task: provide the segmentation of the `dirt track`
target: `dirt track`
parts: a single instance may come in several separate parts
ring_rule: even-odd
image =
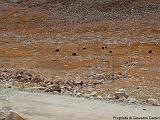
[[[92,100],[90,101],[86,99],[80,98],[75,98],[67,96],[59,96],[55,95],[55,96],[47,94],[35,93],[24,92],[16,91],[12,91],[9,97],[9,105],[12,106],[12,109],[18,112],[23,116],[29,119],[30,120],[112,120],[114,116],[118,117],[125,116],[129,116],[146,117],[150,116],[154,117],[158,117],[160,114],[160,107],[147,106],[127,105],[125,106],[118,104],[109,103],[101,101],[96,101]],[[145,109],[147,110],[142,110]]]

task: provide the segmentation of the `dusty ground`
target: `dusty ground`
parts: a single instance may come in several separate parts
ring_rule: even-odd
[[[160,36],[160,4],[158,0],[151,0],[150,2],[145,0],[140,1],[138,0],[125,0],[109,2],[102,1],[101,3],[96,3],[96,7],[94,2],[89,3],[82,1],[72,1],[66,2],[62,0],[56,2],[49,0],[45,1],[39,0],[35,1],[31,0],[23,2],[14,3],[8,2],[2,0],[0,4],[0,69],[16,70],[23,69],[35,74],[41,75],[50,81],[60,80],[61,81],[81,81],[91,83],[101,83],[93,86],[80,87],[80,92],[89,93],[92,91],[97,91],[99,95],[105,96],[109,94],[113,94],[117,89],[122,88],[126,89],[129,95],[137,98],[138,99],[145,100],[151,97],[160,100],[160,50],[159,38]],[[115,80],[112,82],[113,70],[114,69]],[[32,84],[24,84],[24,86],[35,86]],[[74,53],[78,54],[75,56],[71,55]],[[59,48],[59,52],[55,51]],[[100,9],[99,6],[103,6]]]
[[[59,119],[60,120],[99,120],[97,119],[106,120],[113,120],[113,117],[138,117],[153,117],[159,117],[160,109],[160,107],[148,106],[144,106],[130,105],[128,106],[117,104],[108,103],[104,101],[96,101],[94,100],[90,101],[83,98],[75,98],[67,96],[63,96],[51,95],[36,93],[32,93],[16,91],[11,90],[13,91],[8,91],[10,95],[8,95],[9,99],[9,104],[6,105],[11,106],[12,106],[11,110],[16,110],[22,116],[29,119],[30,120],[40,120],[38,119],[44,120],[48,120],[50,119],[55,120]]]
[[[160,71],[159,67],[160,53],[160,45],[155,43],[142,43],[144,44],[136,43],[129,46],[121,44],[117,45],[110,45],[99,43],[92,43],[72,44],[74,43],[66,44],[59,44],[49,43],[51,44],[41,43],[29,44],[25,45],[22,43],[18,43],[10,44],[9,42],[2,45],[0,51],[2,53],[0,61],[0,65],[2,69],[24,69],[42,75],[46,77],[51,81],[57,80],[66,81],[83,81],[84,83],[88,81],[92,83],[93,81],[102,82],[101,84],[95,86],[94,88],[90,87],[82,87],[80,92],[86,92],[97,91],[101,95],[105,95],[113,93],[118,89],[123,88],[127,90],[131,96],[141,99],[145,100],[151,97],[159,99],[160,97],[160,91],[159,87],[160,83]],[[114,68],[115,81],[112,80],[113,68]],[[71,55],[76,51],[77,56]],[[61,50],[58,52],[54,51],[57,49]],[[101,48],[107,46],[108,47],[103,49]],[[151,49],[152,53],[148,53]],[[84,46],[87,49],[83,50]],[[113,53],[109,53],[110,50]]]

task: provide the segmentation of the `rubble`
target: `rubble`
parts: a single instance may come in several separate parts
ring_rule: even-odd
[[[110,99],[108,100],[113,99],[115,99],[113,98],[115,97],[110,94],[109,93],[106,97],[106,99]]]
[[[102,100],[104,98],[102,96],[98,95],[97,98],[98,100]]]
[[[84,95],[83,93],[83,97],[86,98],[90,98],[90,94],[85,93]]]
[[[90,93],[89,96],[90,97],[97,97],[97,93],[98,92],[94,91]]]
[[[53,84],[55,85],[51,85],[47,86],[47,89],[46,87],[45,92],[56,92],[54,91],[61,93],[61,89],[60,85],[59,85]]]
[[[128,97],[127,99],[128,103],[136,103],[138,100],[137,99],[132,97]]]
[[[124,89],[119,89],[115,91],[117,92],[111,93],[107,93],[107,96],[101,94],[107,91],[103,90],[105,91],[100,90],[101,93],[99,95],[99,91],[97,94],[96,87],[98,87],[104,83],[104,80],[101,80],[83,81],[79,79],[75,80],[76,81],[70,80],[65,81],[63,80],[58,80],[49,78],[49,79],[42,76],[38,76],[27,71],[21,70],[15,71],[5,70],[1,70],[0,73],[0,77],[2,81],[0,81],[4,84],[2,86],[6,88],[21,88],[19,89],[25,88],[26,90],[39,91],[51,93],[55,94],[72,95],[70,96],[82,97],[90,99],[105,100],[116,100],[120,102],[134,103],[134,104],[138,103],[138,100],[137,99],[133,97],[128,95],[127,91]],[[148,103],[155,106],[159,105],[159,101],[151,98],[147,100],[147,104]],[[27,89],[28,88],[24,86],[28,84],[29,84],[33,85]],[[86,88],[87,91],[83,91],[83,88]],[[139,86],[135,88],[138,90],[139,90]],[[17,85],[20,84],[20,86],[14,86]],[[107,90],[110,91],[110,89]]]
[[[154,106],[160,106],[160,104],[158,100],[153,98],[149,98],[147,101],[147,103],[148,103]]]
[[[102,97],[108,99],[126,100],[131,103],[136,102],[136,99],[127,95],[133,95],[138,99],[139,95],[144,99],[149,97],[153,94],[156,99],[160,101],[159,93],[154,91],[159,91],[159,62],[159,49],[160,31],[158,27],[154,27],[153,23],[159,24],[159,19],[155,16],[160,14],[159,9],[160,8],[158,0],[150,2],[146,0],[139,2],[135,0],[129,0],[129,2],[117,1],[94,1],[90,2],[85,0],[75,2],[62,0],[63,1],[45,0],[0,0],[0,7],[2,11],[2,19],[1,21],[3,30],[0,34],[1,38],[0,54],[0,67],[5,70],[0,70],[0,86],[3,86],[7,88],[26,88],[28,87],[32,89],[47,92],[66,94],[71,94],[77,96],[83,96],[87,98],[100,98]],[[49,80],[41,75],[32,73],[33,71],[37,71],[41,72],[48,77],[54,77]],[[123,88],[128,91],[120,90],[115,92],[115,88]],[[10,15],[10,11],[14,11],[14,13]],[[13,68],[11,70],[7,70],[7,68]],[[136,89],[137,85],[141,87]],[[151,86],[153,89],[148,90]],[[149,13],[151,17],[147,17]],[[18,68],[21,70],[13,70]],[[89,87],[92,90],[88,91]],[[78,79],[75,78],[79,75]],[[15,40],[10,40],[12,38]],[[152,80],[147,80],[151,78]]]
[[[33,87],[30,89],[37,90],[45,90],[46,88],[47,87],[43,87],[39,86],[41,87]]]
[[[116,92],[115,92],[114,96],[115,94],[115,99],[123,99],[123,98],[127,99],[129,97],[127,93],[126,94],[126,90],[122,89],[120,89]]]
[[[12,88],[14,87],[10,84],[6,83],[4,87],[7,88]]]
[[[0,79],[3,81],[16,81],[25,83],[30,82],[37,83],[45,81],[43,80],[45,79],[40,77],[42,76],[37,76],[30,73],[24,70],[13,71],[7,70],[0,70]]]
[[[82,97],[82,93],[77,93],[76,96],[78,97]]]

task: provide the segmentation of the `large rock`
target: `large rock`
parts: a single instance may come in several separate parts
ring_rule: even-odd
[[[76,93],[77,98],[78,97],[82,97],[82,93]]]
[[[78,86],[82,86],[84,84],[83,81],[75,81],[75,83],[74,84]]]
[[[7,83],[5,84],[5,88],[13,88],[13,86],[11,84]]]
[[[90,97],[90,94],[84,94],[83,97],[88,98]]]
[[[149,98],[147,101],[148,103],[154,106],[159,106],[160,104],[158,100],[153,98]]]
[[[102,100],[103,98],[103,97],[99,95],[100,96],[97,96],[98,101],[99,100]]]
[[[61,88],[60,85],[49,85],[45,90],[45,92],[52,92],[56,91],[60,93],[61,92]]]
[[[92,97],[97,97],[97,93],[98,92],[94,91],[90,93],[89,96]]]
[[[110,94],[109,93],[106,97],[106,99],[113,99],[114,97]]]
[[[120,89],[116,92],[115,93],[115,99],[121,99],[126,98],[127,99],[129,97],[125,90],[124,89]]]
[[[34,87],[31,89],[36,90],[45,90],[47,88],[45,87],[40,86],[38,87]]]
[[[128,97],[127,101],[130,103],[136,103],[137,101],[137,99],[132,97]]]

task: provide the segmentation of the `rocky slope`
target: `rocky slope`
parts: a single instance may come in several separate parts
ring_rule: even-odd
[[[35,40],[39,39],[43,40],[48,38],[53,40],[52,41],[58,40],[59,41],[64,39],[64,41],[73,40],[79,40],[84,41],[85,39],[89,41],[96,39],[102,41],[114,41],[112,40],[123,41],[127,40],[136,41],[158,41],[160,32],[160,25],[159,21],[160,9],[160,1],[158,0],[109,0],[111,1],[105,0],[78,0],[74,1],[70,0],[24,0],[7,0],[9,1],[2,0],[0,6],[0,17],[0,29],[1,33],[6,32],[11,32],[16,33],[23,38],[28,37],[25,39],[31,38]]]
[[[1,85],[7,87],[16,87],[20,88],[29,87],[39,87],[36,89],[42,89],[47,92],[54,92],[55,90],[61,93],[63,91],[70,94],[75,94],[78,96],[85,96],[90,94],[99,98],[104,97],[112,98],[119,89],[125,89],[129,95],[134,97],[139,100],[146,101],[153,101],[156,99],[160,102],[160,62],[160,7],[160,0],[74,0],[1,0],[0,4],[0,75]],[[44,78],[25,72],[15,72],[20,69],[35,72],[45,76]],[[115,81],[113,81],[113,70],[115,77]],[[64,90],[61,91],[61,86]]]
[[[96,0],[8,0],[12,3],[22,6],[32,9],[37,9],[43,11],[47,11],[49,15],[56,16],[57,18],[64,19],[68,21],[85,22],[90,22],[103,20],[110,19],[114,20],[115,19],[123,19],[129,17],[142,17],[145,15],[155,14],[159,14],[160,12],[160,1],[156,0],[149,0],[151,1],[145,0],[100,0],[102,1]]]

